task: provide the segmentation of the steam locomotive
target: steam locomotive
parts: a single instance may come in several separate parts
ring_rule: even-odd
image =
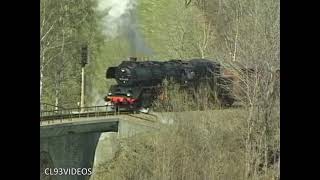
[[[182,87],[189,88],[197,88],[202,84],[206,83],[210,85],[211,89],[215,89],[217,92],[217,96],[222,105],[232,105],[234,101],[231,90],[232,88],[232,81],[226,77],[224,77],[219,63],[211,60],[205,59],[177,60],[171,60],[162,62],[158,61],[139,61],[135,58],[131,58],[127,61],[123,61],[118,67],[109,67],[106,72],[106,79],[116,79],[117,84],[111,86],[109,90],[108,94],[105,98],[107,109],[107,111],[139,111],[147,114],[152,104],[162,91],[164,79],[169,80]]]

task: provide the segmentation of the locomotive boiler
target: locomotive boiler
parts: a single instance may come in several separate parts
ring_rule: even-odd
[[[130,58],[130,60],[122,62],[119,66],[113,67],[109,67],[106,72],[106,79],[115,79],[117,84],[111,86],[105,99],[108,111],[119,111],[123,110],[130,111],[138,111],[147,113],[163,87],[163,82],[165,79],[175,83],[182,87],[189,88],[198,88],[202,83],[206,83],[213,87],[218,87],[218,97],[221,101],[223,105],[232,105],[233,101],[230,90],[232,88],[224,88],[230,86],[231,84],[229,80],[223,77],[221,73],[221,67],[219,63],[211,60],[205,59],[178,60],[160,61],[137,61],[136,58]]]

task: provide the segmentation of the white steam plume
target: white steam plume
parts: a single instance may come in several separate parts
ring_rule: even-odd
[[[104,106],[105,102],[104,99],[104,95],[100,93],[95,89],[93,89],[91,93],[91,97],[93,98],[91,104],[89,105],[94,106]]]
[[[147,47],[141,34],[138,27],[137,17],[136,14],[137,0],[99,0],[98,10],[104,14],[104,31],[107,36],[112,39],[119,36],[127,36],[130,44],[131,50],[132,55],[144,55],[149,56],[152,54],[152,50],[148,47]]]

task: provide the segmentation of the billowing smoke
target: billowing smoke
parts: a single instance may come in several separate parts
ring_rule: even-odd
[[[98,8],[99,11],[103,12],[104,16],[104,31],[107,36],[112,39],[119,36],[127,36],[130,44],[131,51],[131,55],[135,56],[140,55],[149,56],[152,54],[152,50],[146,46],[145,42],[139,30],[136,11],[137,5],[137,0],[100,0]]]
[[[93,89],[91,93],[91,97],[93,98],[91,102],[90,106],[104,106],[105,102],[103,97],[105,97],[100,94],[102,93],[100,93],[95,89]]]

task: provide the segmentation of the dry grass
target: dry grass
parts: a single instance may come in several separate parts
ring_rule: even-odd
[[[186,180],[227,179],[273,179],[275,172],[270,166],[268,174],[262,172],[252,177],[246,177],[246,155],[245,141],[246,139],[246,130],[245,125],[247,114],[244,110],[229,109],[216,111],[182,113],[176,115],[174,125],[164,125],[160,131],[147,134],[142,134],[126,139],[119,139],[120,143],[120,150],[113,160],[96,168],[96,173],[92,179],[97,180],[111,180],[145,179],[152,180],[181,179]]]
[[[109,162],[96,167],[92,180],[205,180],[209,179],[234,180],[244,180],[257,179],[262,180],[279,179],[280,159],[280,127],[279,119],[280,109],[279,104],[278,79],[266,72],[264,75],[258,74],[251,79],[244,81],[245,96],[244,107],[236,109],[221,109],[208,105],[208,93],[201,93],[202,101],[195,101],[186,94],[174,88],[167,92],[170,98],[163,110],[176,111],[171,114],[173,120],[173,124],[164,124],[160,130],[143,134],[138,134],[132,137],[124,139],[118,138],[120,147],[114,159]],[[205,109],[205,111],[199,111],[199,109]]]

